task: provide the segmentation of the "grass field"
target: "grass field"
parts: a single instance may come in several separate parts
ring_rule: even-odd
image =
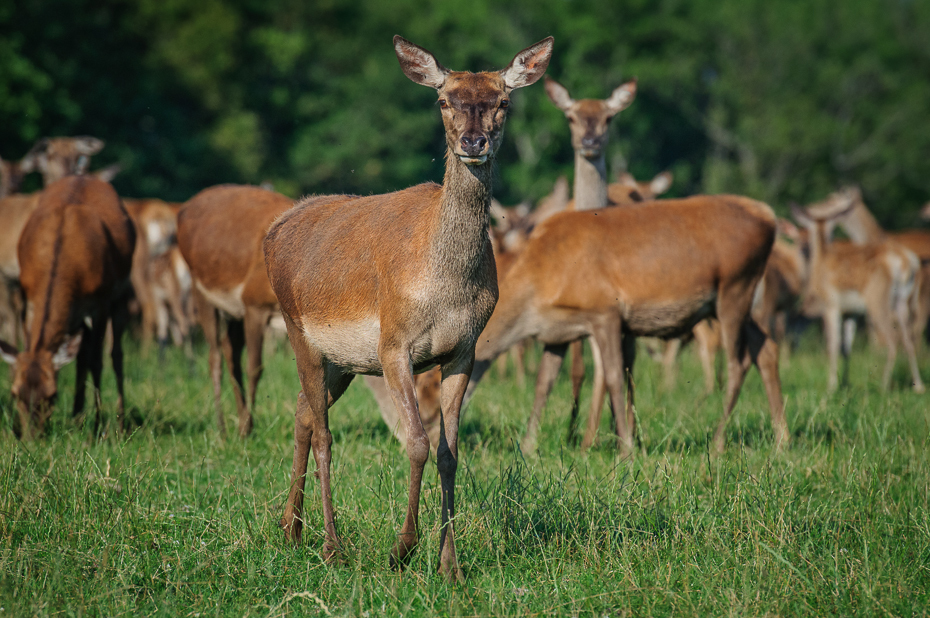
[[[288,547],[278,526],[288,485],[297,381],[292,356],[283,344],[268,352],[252,438],[221,440],[216,429],[203,348],[192,375],[182,354],[170,350],[164,363],[129,344],[126,388],[133,430],[129,437],[93,439],[69,420],[74,366],[61,372],[59,407],[44,438],[24,444],[13,437],[8,375],[0,377],[0,617],[33,615],[298,616],[593,616],[854,615],[927,616],[930,603],[930,397],[911,393],[902,359],[890,393],[878,389],[883,354],[859,348],[853,359],[850,386],[833,396],[824,395],[826,358],[814,334],[781,370],[793,445],[776,454],[759,374],[752,371],[729,427],[727,454],[713,459],[706,448],[723,403],[720,392],[703,398],[699,368],[692,350],[683,353],[679,385],[663,392],[657,365],[643,355],[637,367],[637,409],[644,452],[621,460],[611,447],[606,412],[599,446],[586,454],[564,443],[570,387],[562,376],[544,416],[538,452],[520,453],[517,446],[530,411],[532,380],[522,389],[490,372],[464,416],[458,481],[457,548],[468,582],[452,587],[436,575],[440,494],[434,463],[428,464],[421,507],[421,545],[406,572],[389,570],[387,554],[406,507],[407,459],[378,416],[373,399],[358,380],[332,411],[334,499],[348,563],[331,567],[320,560],[322,514],[317,483],[308,480],[307,528],[302,548]],[[108,367],[104,383],[105,417],[112,423],[115,387]],[[232,396],[225,393],[228,424],[234,423]],[[925,351],[921,361],[925,380],[930,378],[930,362]]]

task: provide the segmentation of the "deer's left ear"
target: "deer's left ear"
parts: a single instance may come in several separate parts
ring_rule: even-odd
[[[634,79],[623,84],[614,90],[609,98],[605,102],[612,114],[618,113],[630,105],[634,100],[637,88],[637,81]]]
[[[547,75],[544,84],[546,92],[551,101],[563,112],[568,111],[574,103],[567,89],[555,80]]]
[[[425,49],[408,41],[399,35],[395,35],[393,41],[396,54],[402,69],[406,76],[416,83],[439,90],[443,85],[449,71],[438,62],[432,53]]]
[[[655,176],[650,183],[650,191],[655,195],[660,195],[666,192],[671,186],[673,178],[672,173],[668,171],[664,171]]]
[[[79,333],[65,340],[53,356],[52,362],[56,372],[75,359],[79,351],[82,339],[82,333]]]
[[[506,87],[512,90],[518,88],[529,86],[537,81],[544,75],[550,61],[554,38],[550,36],[518,53],[511,62],[509,66],[500,72]]]

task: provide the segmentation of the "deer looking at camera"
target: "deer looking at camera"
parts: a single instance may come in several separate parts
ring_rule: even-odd
[[[16,347],[0,341],[4,359],[15,366],[12,391],[17,400],[22,437],[29,438],[42,432],[57,395],[57,371],[77,355],[77,377],[73,411],[75,417],[84,409],[86,373],[91,372],[94,385],[94,401],[99,424],[100,388],[104,335],[111,320],[113,336],[112,361],[118,388],[118,421],[122,430],[124,410],[121,336],[127,321],[126,299],[129,292],[129,276],[135,237],[133,226],[116,193],[109,184],[89,176],[70,176],[52,184],[41,193],[38,205],[22,232],[18,249],[22,285],[27,301],[27,321],[26,350],[17,354]]]
[[[262,374],[262,350],[265,328],[278,309],[277,299],[269,283],[262,246],[266,232],[274,220],[294,204],[293,200],[283,195],[255,186],[221,185],[203,190],[184,204],[178,216],[177,237],[179,247],[193,279],[192,293],[198,319],[209,347],[209,364],[214,390],[214,401],[219,431],[225,436],[226,430],[221,401],[222,353],[232,378],[238,413],[238,430],[240,437],[247,437],[252,429],[257,385]],[[245,398],[241,361],[243,348],[247,349],[248,405]]]
[[[850,214],[857,204],[856,191],[842,190],[805,209],[792,205],[792,217],[808,230],[810,250],[809,277],[802,296],[802,310],[806,315],[823,317],[829,360],[828,388],[832,393],[838,386],[837,368],[841,344],[841,327],[844,314],[867,314],[887,349],[887,358],[882,378],[882,388],[889,386],[897,352],[897,338],[901,339],[911,368],[913,389],[918,393],[925,390],[919,371],[913,339],[911,314],[918,282],[920,263],[915,253],[890,240],[861,245],[848,241],[831,241],[832,230],[838,220]],[[848,372],[848,350],[843,349],[847,361],[846,368]]]
[[[264,243],[268,272],[281,306],[295,355],[302,388],[296,408],[295,448],[290,491],[281,524],[290,540],[297,542],[301,538],[304,491],[309,453],[312,447],[321,486],[326,559],[333,559],[340,551],[330,486],[331,434],[328,427],[328,409],[342,394],[356,374],[383,375],[403,423],[411,472],[406,518],[389,557],[392,566],[403,567],[418,543],[418,511],[422,474],[429,452],[429,442],[418,413],[412,373],[441,365],[441,424],[437,459],[442,491],[439,572],[451,581],[464,579],[456,555],[453,530],[455,473],[457,468],[459,411],[472,368],[476,340],[493,310],[497,296],[495,264],[488,232],[493,168],[513,90],[530,85],[542,77],[550,59],[553,41],[550,37],[518,53],[508,67],[499,72],[460,72],[447,70],[428,51],[396,35],[393,45],[404,74],[413,81],[437,90],[447,143],[444,184],[427,183],[390,194],[361,197],[339,195],[305,198],[273,225]]]

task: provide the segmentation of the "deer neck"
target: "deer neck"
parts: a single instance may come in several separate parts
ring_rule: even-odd
[[[859,202],[843,220],[842,223],[844,229],[851,239],[857,244],[863,244],[879,242],[884,238],[885,232],[872,214],[862,202]]]
[[[444,277],[461,277],[472,278],[478,276],[478,270],[484,266],[483,257],[486,253],[490,242],[488,231],[492,188],[493,158],[489,157],[485,164],[477,166],[467,166],[450,149],[446,155],[446,167],[432,249],[433,256],[432,263],[433,270]]]
[[[576,152],[575,159],[574,198],[576,210],[586,210],[606,207],[608,202],[605,158],[603,154],[595,159],[590,159]]]

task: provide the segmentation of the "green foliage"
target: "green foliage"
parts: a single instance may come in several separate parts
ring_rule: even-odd
[[[550,34],[557,40],[549,73],[578,97],[604,97],[624,79],[639,78],[638,100],[614,121],[608,162],[613,172],[627,167],[640,178],[670,168],[677,174],[673,194],[733,191],[769,201],[780,211],[789,200],[810,201],[845,183],[859,183],[881,222],[890,227],[916,226],[916,208],[930,197],[930,129],[924,119],[930,95],[930,4],[911,0],[661,0],[518,0],[506,3],[478,0],[466,6],[438,1],[321,0],[317,2],[234,0],[33,0],[0,7],[0,157],[17,158],[41,135],[94,134],[109,144],[95,164],[121,162],[126,170],[115,182],[121,193],[183,200],[212,183],[270,181],[289,194],[333,192],[375,193],[442,178],[444,142],[432,92],[407,81],[399,70],[389,41],[398,33],[432,50],[444,65],[457,70],[500,69],[519,49]],[[517,93],[501,156],[498,196],[507,204],[548,194],[557,176],[573,170],[567,123],[537,86]]]

